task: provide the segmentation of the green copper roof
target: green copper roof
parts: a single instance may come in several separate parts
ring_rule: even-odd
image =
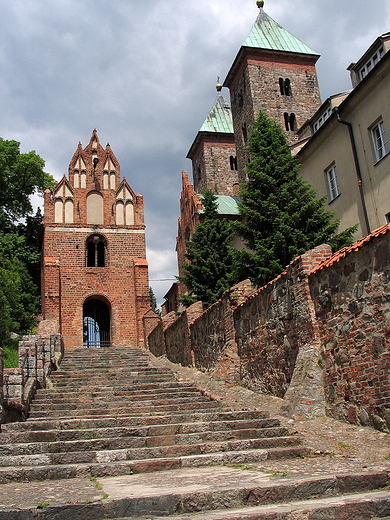
[[[232,133],[234,132],[230,105],[225,99],[219,91],[217,97],[217,98],[209,114],[201,127],[200,132],[227,133]]]
[[[260,12],[252,29],[242,46],[256,48],[290,52],[319,56],[319,54],[314,51],[301,41],[286,30],[268,15],[267,15],[261,7]]]
[[[217,199],[218,207],[218,215],[240,215],[238,208],[238,202],[240,201],[240,197],[236,196],[216,195]],[[200,210],[199,209],[199,213],[204,213],[204,209]],[[197,196],[202,200],[202,195],[200,194]]]

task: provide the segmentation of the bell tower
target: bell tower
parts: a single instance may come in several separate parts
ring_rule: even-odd
[[[257,0],[259,12],[256,20],[248,36],[242,45],[227,75],[224,84],[230,91],[232,113],[239,171],[242,171],[244,165],[249,159],[245,150],[251,127],[259,112],[263,111],[272,119],[280,123],[286,133],[289,144],[293,144],[297,139],[297,131],[314,113],[321,105],[320,95],[315,65],[320,56],[305,44],[286,30],[269,16],[264,10],[264,0]]]
[[[148,268],[146,256],[143,197],[134,192],[125,179],[120,180],[120,166],[108,143],[105,150],[101,145],[95,129],[88,145],[84,148],[79,144],[69,164],[68,177],[64,176],[53,191],[45,191],[44,205],[42,263],[42,306],[44,319],[55,321],[63,337],[65,348],[78,347],[131,346],[144,345],[142,316],[150,309],[149,299]]]

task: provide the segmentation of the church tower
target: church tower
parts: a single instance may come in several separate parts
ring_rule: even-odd
[[[264,0],[257,0],[259,14],[248,36],[241,47],[226,77],[224,85],[230,89],[231,104],[239,169],[241,173],[248,158],[245,148],[252,125],[260,110],[264,112],[272,119],[278,122],[287,134],[288,142],[292,145],[297,139],[297,130],[311,117],[321,104],[320,96],[315,66],[319,55],[273,20],[264,10]]]
[[[63,337],[65,348],[78,347],[129,346],[144,345],[143,317],[150,307],[149,298],[148,269],[146,255],[143,197],[134,192],[125,179],[120,180],[120,166],[108,143],[105,150],[100,143],[95,129],[89,143],[83,150],[80,142],[70,163],[68,177],[64,176],[52,193],[47,189],[44,199],[42,281],[42,303],[44,319],[54,321]]]
[[[217,97],[213,106],[198,133],[187,155],[192,162],[193,181],[195,193],[201,194],[207,188],[217,195],[233,195],[237,193],[239,181],[233,125],[230,103],[221,95],[222,86],[219,82],[216,87],[217,91]]]

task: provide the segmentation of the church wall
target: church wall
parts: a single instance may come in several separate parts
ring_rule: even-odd
[[[204,140],[203,145],[197,152],[193,159],[193,168],[194,189],[196,193],[201,194],[205,189],[209,189],[217,195],[234,195],[235,185],[240,182],[237,169],[231,169],[231,164],[230,157],[236,158],[236,148],[233,139],[219,140],[216,136],[211,140]]]
[[[249,158],[245,148],[253,123],[259,112],[263,111],[272,119],[279,123],[286,133],[288,141],[291,145],[297,138],[296,130],[310,118],[321,103],[314,58],[305,58],[298,55],[291,55],[285,56],[281,53],[273,54],[262,51],[258,53],[252,48],[245,56],[243,61],[229,84],[234,131],[239,165],[241,170]],[[279,78],[290,80],[291,90],[291,95],[282,95],[280,89]],[[286,130],[285,126],[284,113],[295,114],[295,121],[294,130]]]

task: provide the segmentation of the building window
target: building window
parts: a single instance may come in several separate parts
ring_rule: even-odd
[[[374,54],[371,55],[367,61],[359,70],[359,74],[360,80],[363,80],[364,78],[380,60],[384,55],[384,47],[382,46],[377,50],[376,50]]]
[[[238,169],[237,162],[237,157],[235,156],[230,156],[230,169],[232,170],[236,170]]]
[[[280,94],[286,96],[291,96],[291,83],[289,78],[283,79],[284,78],[279,78],[279,80]]]
[[[390,222],[390,212],[385,215],[385,220],[386,224],[389,224]]]
[[[336,167],[334,164],[332,167],[327,170],[326,171],[326,175],[328,187],[329,197],[329,202],[333,201],[333,200],[339,196],[341,192],[340,189],[338,181],[338,177]]]
[[[285,127],[286,131],[294,131],[295,129],[295,122],[296,120],[295,115],[294,113],[288,114],[289,113],[284,113],[284,115]]]
[[[87,267],[105,267],[106,263],[105,261],[106,251],[106,241],[102,236],[98,235],[93,235],[88,237],[86,245],[86,259]]]
[[[375,162],[380,161],[383,157],[389,153],[389,145],[383,121],[379,121],[376,125],[371,128],[371,132],[373,144],[375,158]]]

